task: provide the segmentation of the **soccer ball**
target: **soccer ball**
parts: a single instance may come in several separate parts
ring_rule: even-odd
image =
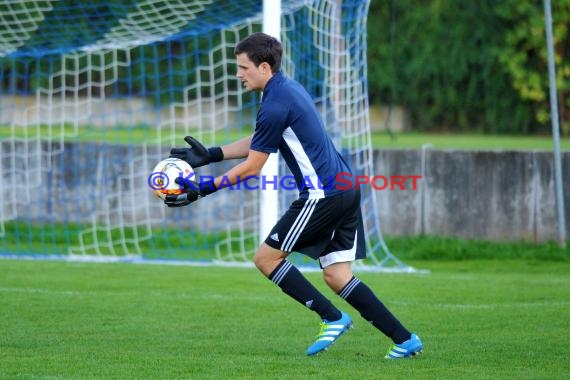
[[[193,168],[185,161],[177,158],[166,158],[157,164],[148,178],[148,183],[155,195],[164,200],[167,195],[176,194],[181,194],[181,185],[175,182],[176,177],[187,177],[194,172]]]

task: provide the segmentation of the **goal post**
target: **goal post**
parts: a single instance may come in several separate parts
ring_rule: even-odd
[[[0,132],[2,136],[0,143],[0,255],[46,257],[85,260],[133,260],[228,265],[249,265],[259,241],[296,196],[296,191],[281,190],[267,193],[256,188],[226,189],[188,207],[170,210],[154,196],[147,182],[151,169],[175,147],[184,146],[183,136],[191,135],[208,145],[221,145],[252,134],[261,94],[244,92],[235,77],[236,64],[233,52],[238,41],[257,30],[278,36],[284,47],[283,72],[302,83],[312,96],[335,143],[358,174],[373,175],[373,161],[368,110],[366,40],[368,0],[256,1],[194,0],[111,0],[92,2],[76,0],[21,0],[0,3]],[[370,259],[358,265],[367,270],[410,270],[389,251],[383,239],[373,190],[363,189],[363,211]],[[236,162],[222,162],[197,169],[199,175],[220,175]],[[275,155],[266,166],[271,176],[287,174],[283,161]],[[299,265],[314,265],[299,257]]]
[[[259,230],[259,238],[260,244],[268,236],[272,228],[278,220],[279,202],[279,198],[278,189],[268,187],[260,189],[260,207]],[[263,11],[262,28],[263,32],[280,40],[281,38],[281,0],[263,0]],[[279,158],[277,153],[269,155],[268,159],[262,169],[261,176],[265,178],[277,178],[279,174]]]

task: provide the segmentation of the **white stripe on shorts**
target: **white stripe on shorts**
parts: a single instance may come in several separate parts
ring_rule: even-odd
[[[356,231],[354,240],[353,247],[349,249],[341,251],[331,252],[319,258],[322,269],[337,262],[350,262],[355,260],[356,256],[357,247],[358,231]]]
[[[291,252],[294,245],[298,239],[309,220],[312,214],[319,199],[309,199],[303,206],[303,208],[292,225],[285,238],[281,249],[286,252]]]

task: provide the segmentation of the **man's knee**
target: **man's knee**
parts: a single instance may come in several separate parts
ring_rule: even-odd
[[[261,271],[263,272],[265,271],[263,269],[267,266],[268,262],[268,257],[258,250],[255,254],[253,258],[253,262],[256,267]]]
[[[333,290],[338,293],[349,282],[353,275],[350,262],[344,262],[342,263],[336,263],[329,266],[323,269],[323,277],[326,284]]]
[[[253,261],[255,265],[261,272],[267,276],[269,276],[282,260],[287,257],[287,253],[271,247],[264,243],[258,248],[258,249],[254,256]]]
[[[323,273],[323,277],[325,282],[332,290],[336,291],[341,290],[338,288],[343,286],[342,280],[337,273],[328,271],[324,271]]]

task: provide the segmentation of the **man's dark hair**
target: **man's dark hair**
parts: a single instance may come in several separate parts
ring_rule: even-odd
[[[250,35],[239,42],[234,51],[235,55],[245,53],[250,60],[258,67],[261,63],[266,62],[270,65],[272,73],[279,71],[281,66],[282,51],[282,45],[277,39],[264,33],[258,32]]]

